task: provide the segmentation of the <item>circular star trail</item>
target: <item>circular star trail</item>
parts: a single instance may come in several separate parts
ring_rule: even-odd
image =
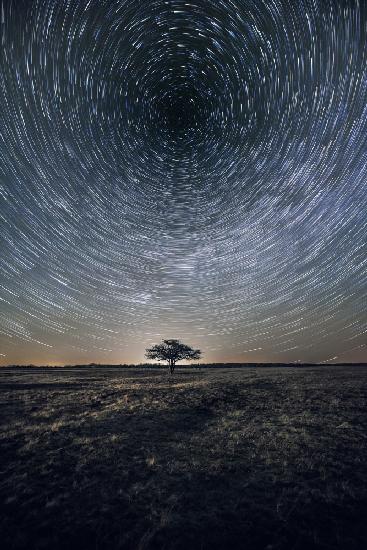
[[[141,362],[145,347],[165,337],[177,337],[204,350],[206,361],[342,361],[366,359],[367,309],[367,87],[366,10],[363,2],[324,0],[170,0],[49,0],[1,1],[0,142],[0,362]]]

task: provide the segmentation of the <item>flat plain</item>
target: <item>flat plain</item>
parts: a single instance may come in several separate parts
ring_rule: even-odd
[[[78,369],[0,369],[0,472],[0,537],[3,549],[61,549],[80,548],[103,549],[249,549],[279,550],[320,549],[360,550],[367,547],[367,367],[316,366],[227,369],[205,369],[179,368],[172,377],[163,369],[82,368]]]

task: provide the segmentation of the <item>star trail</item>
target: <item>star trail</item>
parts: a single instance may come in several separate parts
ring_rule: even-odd
[[[164,338],[179,338],[204,351],[204,361],[322,362],[367,360],[367,15],[365,2],[338,0],[143,0],[5,0],[1,2],[0,109],[0,363],[119,363],[144,361],[144,348]]]

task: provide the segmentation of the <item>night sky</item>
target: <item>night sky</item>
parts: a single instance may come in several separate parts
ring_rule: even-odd
[[[29,363],[47,364],[144,362],[144,349],[164,338],[177,338],[204,351],[204,362],[367,361],[367,2],[352,0],[1,0],[0,93],[0,364]]]

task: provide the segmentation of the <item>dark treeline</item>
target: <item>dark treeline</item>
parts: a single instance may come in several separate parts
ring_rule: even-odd
[[[224,369],[231,368],[235,369],[244,368],[262,368],[281,367],[298,368],[322,366],[322,367],[335,366],[343,366],[367,367],[367,363],[203,363],[201,364],[189,364],[191,365],[180,364],[176,365],[178,369]],[[59,368],[66,369],[109,368],[136,369],[156,369],[167,370],[167,364],[151,363],[129,364],[112,364],[90,363],[88,364],[82,364],[58,366],[50,365],[36,365],[32,364],[24,365],[9,365],[0,367],[0,368],[25,369],[29,369],[33,368],[37,369],[50,368],[55,369]]]

